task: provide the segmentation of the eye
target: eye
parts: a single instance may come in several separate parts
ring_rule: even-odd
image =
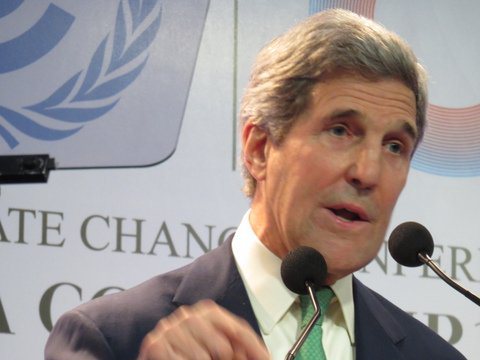
[[[388,150],[393,153],[396,154],[401,154],[405,153],[406,149],[406,148],[401,142],[395,141],[394,142],[390,142],[386,144]]]
[[[339,124],[331,127],[330,127],[328,131],[333,135],[338,137],[342,137],[348,135],[348,130],[346,126],[344,125]]]

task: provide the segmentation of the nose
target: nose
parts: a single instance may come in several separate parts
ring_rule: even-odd
[[[363,146],[352,149],[353,154],[346,174],[348,182],[355,188],[360,191],[372,191],[378,184],[380,179],[382,166],[381,147],[377,147],[365,144]]]

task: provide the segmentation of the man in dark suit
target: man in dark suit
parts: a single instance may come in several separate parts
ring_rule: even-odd
[[[408,46],[398,37],[377,24],[346,11],[335,10],[314,15],[269,44],[257,57],[241,109],[243,156],[245,171],[245,193],[252,198],[251,208],[244,217],[234,237],[188,266],[154,278],[132,289],[92,301],[65,314],[55,325],[45,350],[46,359],[254,359],[283,358],[299,333],[301,311],[298,297],[283,286],[279,273],[281,259],[290,251],[301,245],[313,247],[324,255],[328,268],[325,284],[335,292],[322,323],[323,337],[317,346],[323,346],[327,359],[465,359],[462,355],[428,328],[359,282],[352,274],[372,260],[382,244],[394,205],[405,184],[411,159],[424,131],[426,103],[426,77],[423,69]]]

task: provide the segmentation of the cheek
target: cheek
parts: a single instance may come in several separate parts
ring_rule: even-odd
[[[408,170],[404,170],[402,171],[398,171],[390,174],[384,182],[384,187],[382,193],[382,200],[381,204],[383,209],[389,217],[402,191],[405,186],[408,172]]]

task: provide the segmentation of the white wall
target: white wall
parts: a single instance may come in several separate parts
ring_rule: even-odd
[[[64,311],[90,299],[97,291],[110,287],[127,288],[154,275],[187,263],[204,252],[194,235],[209,247],[215,247],[225,234],[231,233],[248,207],[248,202],[241,193],[241,179],[237,163],[234,171],[233,134],[235,130],[233,111],[233,27],[234,1],[211,0],[176,151],[167,161],[152,167],[128,169],[88,170],[61,170],[52,172],[48,184],[0,186],[0,358],[17,359],[40,358],[48,335],[38,310],[43,297],[46,304],[42,311],[44,317],[50,309],[52,322]],[[480,12],[480,6],[474,2],[430,1],[402,2],[376,1],[375,18],[405,36],[419,53],[431,75],[431,102],[437,105],[458,108],[476,105],[480,98],[480,46],[475,46],[480,24],[469,18]],[[405,220],[416,220],[430,228],[437,245],[434,255],[448,274],[453,275],[474,292],[480,293],[480,223],[477,219],[480,196],[480,176],[448,177],[413,169],[392,221],[392,227]],[[477,307],[422,268],[400,270],[382,248],[379,258],[357,275],[366,283],[426,323],[434,327],[470,359],[479,358],[480,314]],[[243,0],[238,2],[238,98],[242,92],[253,56],[267,40],[308,15],[309,1],[263,1]],[[122,93],[122,111],[128,111],[127,104],[141,101],[139,89],[148,83],[149,61],[143,74]],[[119,236],[119,230],[125,234],[131,234],[142,228],[138,239],[141,249],[136,254],[134,237]],[[0,104],[5,105],[9,89],[0,88]],[[103,7],[115,11],[118,2],[104,0]],[[50,71],[53,85],[66,79],[55,79],[55,67],[45,68]],[[51,304],[47,302],[48,289],[63,283],[53,292]],[[7,155],[10,150],[0,139],[0,152]],[[123,252],[115,251],[117,238],[121,238]],[[62,8],[69,1],[51,1]],[[101,23],[107,32],[114,24]],[[156,53],[152,52],[149,60],[154,65]],[[93,129],[101,118],[86,126]],[[84,6],[93,8],[95,2],[85,2]],[[163,109],[158,108],[159,120]]]

